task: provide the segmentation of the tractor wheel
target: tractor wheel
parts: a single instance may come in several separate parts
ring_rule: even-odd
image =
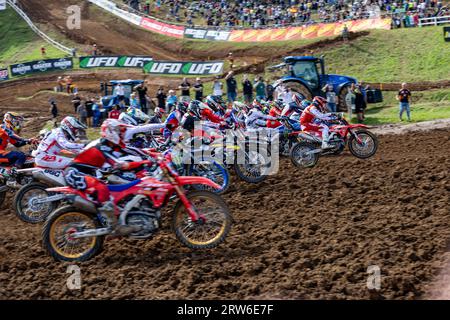
[[[287,88],[290,88],[292,91],[297,92],[301,94],[305,97],[305,99],[311,100],[312,98],[312,94],[309,89],[302,84],[297,82],[287,82],[282,84]]]

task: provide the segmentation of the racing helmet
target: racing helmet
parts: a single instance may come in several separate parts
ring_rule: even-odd
[[[226,110],[225,103],[222,98],[223,97],[219,96],[208,95],[205,99],[205,103],[215,112],[220,112],[224,113]]]
[[[301,106],[302,101],[305,100],[304,94],[303,96],[301,93],[295,92],[292,95],[292,101],[296,103],[299,106]]]
[[[71,140],[75,140],[78,136],[80,130],[84,130],[88,127],[82,123],[74,117],[70,116],[66,116],[62,121],[61,120],[60,127],[66,134]]]
[[[202,115],[202,111],[206,109],[211,109],[206,104],[200,101],[196,100],[192,100],[189,104],[189,106],[187,110],[190,114],[198,118],[199,119],[201,119]]]
[[[189,105],[187,102],[180,102],[182,101],[178,102],[175,109],[181,113],[182,114],[186,113],[187,110]]]
[[[126,124],[136,126],[138,125],[138,122],[130,115],[128,113],[122,112],[119,117],[118,120],[123,123]]]
[[[125,146],[124,137],[126,130],[129,125],[125,123],[115,119],[108,119],[103,122],[103,123],[101,127],[101,134],[102,138],[113,143],[113,144],[121,146]]]
[[[24,119],[22,116],[15,112],[6,112],[4,116],[3,123],[7,129],[11,129],[12,130],[16,133],[20,133],[22,125]]]
[[[320,96],[315,96],[317,97],[314,97],[312,104],[317,107],[320,111],[325,112],[327,111],[326,103],[327,105],[326,99]]]
[[[127,114],[133,118],[138,124],[143,124],[149,121],[150,119],[150,117],[141,110],[137,108],[129,107],[127,110]]]

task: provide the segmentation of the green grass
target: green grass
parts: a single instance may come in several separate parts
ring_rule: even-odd
[[[368,82],[400,82],[405,81],[409,82],[432,81],[450,78],[450,43],[444,41],[442,25],[438,27],[427,27],[410,29],[382,30],[372,30],[368,36],[359,38],[346,45],[341,45],[330,49],[318,50],[315,55],[325,54],[326,68],[328,73],[333,73],[349,75]]]
[[[12,9],[8,7],[5,11],[0,11],[0,66],[6,66],[13,63],[42,59],[43,57],[40,51],[41,47],[44,46],[47,53],[45,58],[55,58],[65,56],[65,53],[57,49],[46,42],[32,31],[23,19]]]
[[[446,118],[450,118],[450,89],[440,89],[421,92],[412,92],[413,96],[411,104],[411,114],[412,122],[418,122]],[[375,125],[395,123],[399,123],[399,103],[395,98],[397,92],[384,92],[384,102],[376,104],[369,104],[369,105],[366,111],[366,119],[365,123],[371,125]],[[404,111],[403,120],[407,119],[406,113]]]

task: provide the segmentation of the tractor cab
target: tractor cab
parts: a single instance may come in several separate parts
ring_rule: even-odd
[[[145,82],[142,80],[133,80],[130,79],[126,80],[112,80],[108,82],[110,83],[101,82],[100,85],[101,92],[103,93],[103,97],[101,99],[102,104],[106,108],[112,108],[112,105],[119,104],[119,100],[116,91],[117,85],[120,84],[123,86],[125,99],[123,103],[127,106],[131,105],[130,104],[130,94],[134,92],[134,87]]]
[[[323,59],[307,56],[303,57],[285,57],[284,61],[287,67],[288,76],[304,79],[310,88],[314,90],[320,89],[321,84],[324,73],[324,64]]]

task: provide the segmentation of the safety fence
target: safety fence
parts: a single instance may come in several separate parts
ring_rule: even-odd
[[[418,23],[419,27],[432,25],[435,26],[442,24],[450,24],[450,15],[445,15],[447,16],[440,16],[424,18],[420,18]]]

